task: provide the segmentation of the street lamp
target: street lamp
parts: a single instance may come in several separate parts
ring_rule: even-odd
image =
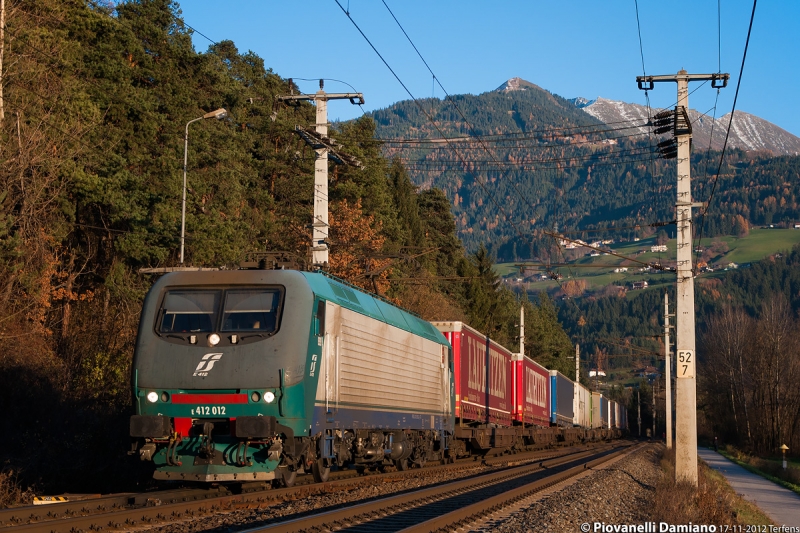
[[[186,199],[187,189],[187,178],[188,138],[189,125],[194,122],[205,119],[214,118],[220,120],[226,117],[228,113],[223,107],[190,121],[186,123],[185,134],[183,176],[182,206],[181,223],[180,252],[180,265],[184,263],[185,224]]]

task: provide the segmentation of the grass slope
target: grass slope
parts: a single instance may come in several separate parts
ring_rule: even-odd
[[[648,288],[674,283],[674,273],[651,270],[642,270],[642,263],[661,262],[667,264],[674,263],[676,255],[676,239],[670,239],[666,244],[667,252],[651,252],[650,247],[656,244],[654,236],[634,242],[616,243],[608,246],[613,252],[637,260],[633,261],[610,255],[591,256],[587,254],[569,262],[575,266],[553,268],[563,276],[562,281],[570,279],[584,280],[587,291],[595,291],[612,284],[621,285],[630,288],[634,281],[648,281]],[[788,250],[800,242],[800,229],[751,229],[747,236],[742,237],[728,236],[702,240],[699,247],[707,248],[713,245],[727,247],[727,251],[713,258],[708,264],[715,270],[726,268],[731,262],[740,266],[757,261],[775,253]],[[555,290],[560,286],[555,280],[539,280],[540,275],[545,273],[544,267],[536,267],[526,271],[524,278],[520,273],[519,263],[504,263],[496,265],[495,270],[511,284],[524,284],[526,290],[534,292]],[[618,268],[628,268],[627,272],[613,272]],[[638,291],[630,291],[627,297],[635,297]],[[699,277],[714,275],[714,273],[702,273]]]

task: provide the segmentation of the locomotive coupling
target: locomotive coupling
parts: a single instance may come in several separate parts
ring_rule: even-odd
[[[141,461],[152,461],[157,448],[155,443],[147,442],[139,451],[139,457]]]

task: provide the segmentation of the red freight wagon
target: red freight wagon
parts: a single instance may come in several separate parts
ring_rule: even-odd
[[[456,403],[456,415],[463,422],[491,423],[510,426],[513,418],[513,390],[511,352],[478,331],[461,322],[432,322],[432,324],[444,334],[453,347]]]
[[[519,354],[514,354],[512,363],[513,369],[513,381],[514,385],[513,398],[514,411],[513,416],[516,422],[546,427],[550,426],[550,382],[549,371],[545,368],[526,356]]]

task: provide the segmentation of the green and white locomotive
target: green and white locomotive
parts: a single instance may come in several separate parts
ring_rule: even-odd
[[[132,382],[136,414],[130,420],[133,453],[156,464],[155,479],[209,482],[269,481],[291,486],[298,472],[312,472],[317,482],[326,480],[331,467],[354,465],[372,468],[391,464],[401,469],[430,460],[447,460],[454,426],[453,354],[445,337],[430,324],[382,299],[321,273],[282,270],[178,271],[159,278],[144,301],[134,358]]]

